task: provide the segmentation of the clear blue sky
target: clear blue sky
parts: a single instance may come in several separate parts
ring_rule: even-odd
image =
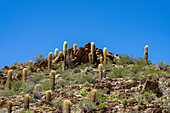
[[[170,0],[0,0],[0,52],[1,50],[0,59],[0,68],[6,65],[12,65],[16,61],[28,61],[33,58],[33,54],[42,53],[46,58],[49,52],[53,52],[55,48],[62,49],[62,45],[64,41],[68,41],[68,47],[72,47],[72,44],[77,43],[78,47],[83,46],[88,42],[94,42],[97,47],[101,48],[106,47],[115,54],[120,54],[125,53],[132,54],[136,57],[143,57],[144,47],[147,43],[149,46],[149,59],[154,63],[162,61],[166,62],[170,64],[170,17]]]

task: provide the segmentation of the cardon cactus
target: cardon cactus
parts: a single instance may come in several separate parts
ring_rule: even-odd
[[[63,101],[62,109],[62,113],[71,113],[71,102],[67,99]]]
[[[12,113],[12,101],[10,100],[8,101],[7,102],[7,113]]]
[[[40,73],[40,70],[42,69],[38,68],[37,68],[36,72],[39,73]]]
[[[77,54],[76,53],[77,48],[77,44],[74,44],[73,47],[73,55]]]
[[[96,101],[97,91],[96,89],[92,89],[90,92],[90,101],[95,102]]]
[[[51,98],[52,92],[53,91],[50,90],[46,91],[46,101],[49,102],[51,101]]]
[[[54,54],[54,56],[57,56],[58,54],[58,48],[56,48]]]
[[[8,70],[6,83],[6,87],[7,89],[11,89],[11,84],[13,72],[12,70]]]
[[[89,64],[92,64],[92,53],[90,53],[88,54],[89,60]]]
[[[144,55],[146,63],[148,64],[148,45],[147,46],[146,44],[145,49]]]
[[[92,63],[94,63],[94,52],[95,46],[93,41],[91,44],[91,49],[92,59]]]
[[[30,98],[29,94],[26,94],[24,98],[24,110],[29,110],[29,106]]]
[[[103,56],[100,56],[100,64],[104,63],[103,62]]]
[[[152,79],[153,74],[152,76],[152,74],[148,74],[147,77],[148,79]]]
[[[103,76],[102,64],[99,64],[98,66],[99,78],[100,80],[101,78],[102,80]]]
[[[63,47],[63,55],[64,57],[62,63],[62,70],[65,71],[66,67],[66,61],[67,49],[67,42],[65,40]]]
[[[27,77],[27,73],[28,69],[26,68],[25,67],[22,71],[22,80],[24,83]]]
[[[51,69],[52,57],[52,53],[51,51],[48,55],[48,71],[50,74]]]
[[[103,50],[104,52],[103,51],[104,60],[104,64],[108,63],[107,62],[107,50],[105,46]]]
[[[51,88],[50,86],[51,90],[53,90],[55,89],[55,75],[57,73],[53,70],[51,70],[50,75],[50,80]]]

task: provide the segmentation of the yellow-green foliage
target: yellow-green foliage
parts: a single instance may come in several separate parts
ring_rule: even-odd
[[[50,90],[46,91],[46,100],[47,102],[51,101],[51,98],[52,92],[53,91]]]
[[[27,73],[28,69],[26,68],[25,67],[22,71],[22,79],[24,83],[27,77]]]
[[[51,90],[54,90],[55,88],[55,76],[56,72],[53,70],[51,70],[50,74],[50,78]]]
[[[52,53],[51,51],[48,55],[48,71],[49,73],[51,69],[52,57]]]
[[[147,64],[148,64],[148,45],[146,45],[145,48],[144,56]]]
[[[73,54],[75,55],[76,54],[77,44],[74,44],[73,47]]]
[[[65,68],[66,63],[66,59],[67,51],[67,42],[65,41],[63,45],[63,54],[64,58],[62,62],[62,70],[65,71],[66,67]]]
[[[11,89],[11,84],[13,72],[12,70],[8,70],[7,76],[6,85],[7,89]]]
[[[71,113],[71,102],[67,99],[65,100],[64,101],[62,107],[62,113]]]
[[[54,54],[54,56],[57,56],[58,54],[58,48],[56,48]]]
[[[12,101],[10,100],[8,101],[7,102],[7,113],[12,113]]]
[[[90,53],[88,54],[89,60],[89,64],[92,64],[92,53]]]
[[[107,50],[105,46],[103,50],[105,52],[103,54],[104,58],[104,62],[106,65],[107,61]]]
[[[24,98],[24,110],[29,110],[29,106],[30,98],[29,94],[26,94]]]
[[[102,79],[103,75],[102,64],[99,64],[98,66],[99,78],[100,79]]]
[[[92,63],[94,63],[94,52],[95,46],[93,41],[91,44],[91,49],[92,59]]]
[[[97,91],[96,89],[92,89],[90,92],[90,99],[93,103],[94,102],[96,101]]]

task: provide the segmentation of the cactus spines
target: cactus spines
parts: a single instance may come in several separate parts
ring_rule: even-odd
[[[71,113],[71,102],[67,99],[63,101],[62,109],[62,113]]]
[[[22,71],[22,79],[24,83],[27,77],[27,73],[28,69],[26,68],[25,67]]]
[[[38,68],[37,68],[36,72],[39,73],[40,73],[40,70],[42,69]]]
[[[30,98],[29,94],[26,94],[24,98],[24,110],[29,110],[29,106]]]
[[[6,85],[7,89],[11,89],[11,84],[13,71],[12,70],[8,70],[7,76]]]
[[[100,80],[101,78],[102,80],[103,76],[102,64],[99,64],[98,66],[99,78]]]
[[[64,58],[62,62],[62,70],[65,71],[66,67],[65,68],[66,64],[66,60],[67,48],[67,42],[65,40],[63,47],[63,54]]]
[[[103,50],[105,52],[103,53],[104,59],[104,64],[108,63],[107,62],[107,50],[105,46]]]
[[[96,89],[92,89],[90,92],[90,100],[93,102],[97,101],[96,100],[97,90]]]
[[[103,56],[100,56],[100,64],[104,63],[103,62]]]
[[[76,54],[77,44],[74,44],[73,47],[73,55],[75,55]]]
[[[12,101],[10,100],[8,101],[7,102],[7,113],[12,113]]]
[[[50,86],[51,90],[53,90],[55,89],[55,75],[57,73],[53,70],[51,70],[50,75],[50,80],[51,88]]]
[[[89,60],[89,64],[92,64],[92,53],[90,53],[88,54]]]
[[[92,59],[92,63],[94,63],[94,52],[95,46],[93,41],[91,44],[91,49]]]
[[[51,92],[51,90],[47,90],[46,93],[46,100],[47,102],[51,101],[52,90]]]
[[[50,74],[51,69],[52,57],[52,53],[51,51],[48,55],[48,71]]]
[[[146,44],[145,49],[144,55],[146,63],[148,64],[148,45],[147,46]]]
[[[54,56],[57,56],[58,54],[58,48],[56,48],[54,54]]]

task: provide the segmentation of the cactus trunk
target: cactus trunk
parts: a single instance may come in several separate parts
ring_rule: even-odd
[[[11,70],[9,70],[7,74],[6,87],[7,89],[11,89],[11,84],[13,71]]]
[[[52,53],[51,51],[48,55],[48,73],[50,73],[51,69],[52,57]]]
[[[64,57],[62,63],[62,70],[65,71],[66,67],[66,60],[67,48],[67,42],[65,40],[63,47],[63,55]]]
[[[22,72],[22,78],[23,84],[26,80],[27,76],[27,70],[28,72],[27,68],[24,68]]]
[[[98,66],[99,78],[100,80],[101,78],[102,80],[103,76],[102,64],[99,64]]]
[[[50,90],[46,91],[46,101],[49,102],[51,101],[51,98],[52,92],[53,91]]]
[[[12,113],[12,101],[7,101],[7,113]]]
[[[50,80],[51,88],[50,86],[51,90],[53,90],[55,89],[55,75],[57,73],[53,70],[51,70],[50,75]]]
[[[29,106],[30,98],[29,94],[26,94],[24,98],[24,110],[29,110]]]
[[[95,50],[94,42],[92,42],[91,45],[91,49],[92,59],[92,63],[94,63],[94,48]]]
[[[62,113],[71,113],[71,102],[67,99],[65,100],[64,101],[62,107]]]
[[[97,101],[96,100],[97,90],[96,89],[92,89],[90,92],[90,100],[93,102]]]
[[[106,46],[103,51],[104,51],[103,55],[104,53],[103,57],[104,55],[104,64],[108,63],[107,62],[107,51]]]
[[[144,56],[145,58],[146,64],[148,64],[148,45],[146,45],[145,48]]]

